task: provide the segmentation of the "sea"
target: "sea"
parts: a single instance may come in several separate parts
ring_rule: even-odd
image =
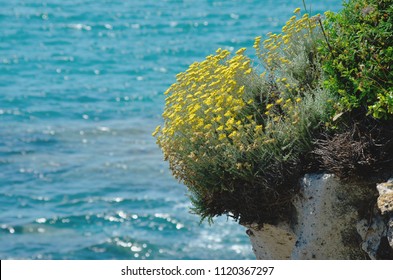
[[[151,133],[163,121],[161,115],[164,108],[164,92],[175,80],[175,75],[184,70],[195,61],[200,61],[219,48],[235,51],[243,47],[247,48],[246,54],[255,58],[252,46],[255,37],[271,32],[279,32],[295,8],[304,6],[300,0],[47,0],[0,0],[0,259],[130,259],[255,259],[244,227],[227,217],[219,217],[209,224],[190,212],[190,202],[186,187],[174,179]],[[341,0],[320,1],[307,0],[306,4],[313,14],[341,10]]]

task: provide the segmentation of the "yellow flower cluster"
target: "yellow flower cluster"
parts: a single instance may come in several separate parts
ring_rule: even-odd
[[[261,47],[261,37],[256,37],[254,47],[258,56],[263,59],[268,69],[269,70],[273,71],[277,69],[277,67],[282,67],[283,64],[287,64],[291,62],[288,58],[297,52],[297,45],[299,41],[312,35],[313,29],[315,29],[316,25],[314,18],[309,18],[309,16],[306,12],[299,20],[296,15],[295,15],[290,18],[282,29],[282,33],[276,34],[271,32],[267,34],[268,38],[262,42],[263,50]],[[300,7],[294,10],[295,14],[300,14]]]
[[[252,79],[258,78],[251,65],[251,61],[244,53],[246,49],[242,48],[238,50],[234,56],[230,58],[230,51],[218,49],[215,55],[209,55],[203,62],[195,62],[183,73],[176,75],[177,81],[165,92],[167,96],[163,117],[165,122],[163,127],[158,126],[152,136],[157,136],[157,142],[161,147],[166,158],[170,158],[175,153],[179,159],[180,152],[189,158],[197,158],[207,154],[209,149],[218,149],[229,145],[240,151],[245,150],[249,143],[248,137],[252,134],[252,139],[256,135],[261,135],[264,127],[256,121],[254,116],[255,112],[246,109],[253,105],[254,101],[249,89]]]
[[[267,33],[268,38],[262,42],[261,36],[255,38],[254,47],[258,56],[261,60],[266,70],[261,76],[265,78],[268,71],[268,78],[272,88],[274,88],[271,93],[270,99],[271,103],[267,103],[264,115],[269,117],[273,122],[284,121],[289,117],[294,125],[298,122],[297,109],[296,104],[301,102],[304,89],[302,84],[291,76],[287,77],[288,69],[295,67],[296,59],[297,56],[304,53],[301,44],[307,44],[311,45],[314,38],[313,32],[316,27],[316,22],[314,18],[310,18],[307,13],[300,17],[300,7],[294,10],[295,15],[290,18],[282,29],[282,33],[277,34],[273,33]]]

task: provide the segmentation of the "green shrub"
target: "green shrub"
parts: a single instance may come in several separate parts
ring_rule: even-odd
[[[285,25],[281,34],[268,34],[268,38],[261,45],[261,37],[257,37],[254,46],[266,70],[261,76],[256,73],[249,58],[244,55],[245,48],[239,50],[231,57],[228,51],[219,49],[215,55],[208,56],[205,61],[193,63],[186,72],[177,75],[177,80],[167,91],[163,126],[158,126],[154,134],[174,175],[188,187],[193,205],[193,212],[210,220],[214,217],[225,214],[234,218],[242,223],[261,223],[271,221],[286,214],[290,208],[290,200],[304,160],[312,149],[313,138],[320,133],[331,114],[330,104],[334,103],[322,86],[322,73],[317,52],[317,41],[321,39],[321,32],[316,27],[315,19],[305,15],[298,19],[296,14]],[[300,14],[298,8],[295,13]]]
[[[330,12],[326,13],[326,19],[324,23],[329,44],[323,43],[320,49],[323,58],[323,67],[327,75],[325,87],[340,98],[337,109],[339,113],[347,111],[363,114],[370,114],[377,119],[392,119],[393,113],[393,0],[350,0],[344,4],[344,9],[336,14]]]

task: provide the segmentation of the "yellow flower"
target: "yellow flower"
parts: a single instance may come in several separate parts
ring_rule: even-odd
[[[249,60],[245,61],[242,65],[245,67],[248,67],[250,63],[250,61]]]
[[[189,115],[189,120],[193,120],[194,119],[196,115],[194,113]]]
[[[227,130],[231,130],[235,122],[234,118],[231,118],[226,122]]]
[[[262,132],[263,126],[261,125],[257,125],[255,128],[255,132],[258,133]]]
[[[155,130],[152,134],[153,137],[155,137],[159,132],[161,128],[160,124],[159,126],[157,126]]]
[[[212,124],[208,124],[204,126],[205,131],[206,130],[210,130],[212,128]]]
[[[226,135],[224,134],[219,134],[219,140],[222,140],[226,138]]]
[[[236,138],[237,134],[238,134],[237,131],[233,131],[229,136],[229,138],[233,139]]]
[[[240,55],[244,53],[246,49],[247,48],[242,48],[237,51],[236,52],[237,55]]]
[[[281,62],[285,64],[285,63],[289,63],[290,61],[289,60],[282,57],[280,59]]]
[[[199,128],[203,126],[204,124],[203,120],[201,119],[199,119],[197,124],[197,128]]]
[[[299,8],[297,8],[292,12],[296,14],[299,13],[300,13],[301,9]]]

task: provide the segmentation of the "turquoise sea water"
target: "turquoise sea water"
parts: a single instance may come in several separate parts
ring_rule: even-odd
[[[222,218],[210,227],[207,223],[199,224],[199,218],[188,213],[189,203],[185,188],[173,179],[151,134],[156,125],[160,124],[164,101],[162,93],[174,80],[174,76],[194,61],[199,61],[220,47],[235,50],[241,47],[249,47],[248,54],[252,55],[253,38],[271,31],[279,31],[294,9],[302,5],[301,0],[169,0],[165,1],[143,0],[74,0],[66,1],[0,0],[0,259],[243,259],[254,258],[245,230],[233,221]],[[307,1],[315,12],[340,9],[341,1]]]

